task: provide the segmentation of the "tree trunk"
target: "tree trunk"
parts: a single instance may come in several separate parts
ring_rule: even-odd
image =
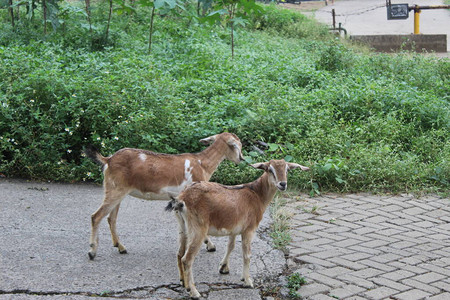
[[[15,27],[14,12],[12,5],[13,5],[13,0],[9,0],[9,7],[8,9],[10,14],[11,20],[11,24],[13,28]]]
[[[42,4],[43,8],[43,12],[44,26],[44,35],[48,34],[47,33],[47,9],[46,0],[43,0]]]
[[[111,0],[109,0],[109,5],[110,3],[109,9],[109,13],[107,26],[105,34],[105,43],[108,39],[110,23],[112,15],[112,11],[113,1]]]
[[[86,10],[87,18],[89,25],[89,30],[92,37],[92,29],[91,20],[91,16],[90,12],[91,12],[90,4],[90,0],[85,0],[85,6]]]
[[[151,53],[152,40],[153,26],[155,11],[155,7],[152,8],[151,21],[150,25],[149,42],[149,53]]]

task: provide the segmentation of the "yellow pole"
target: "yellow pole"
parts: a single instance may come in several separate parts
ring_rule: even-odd
[[[421,10],[416,6],[414,10],[414,34],[420,34],[419,24],[420,22],[420,14]]]

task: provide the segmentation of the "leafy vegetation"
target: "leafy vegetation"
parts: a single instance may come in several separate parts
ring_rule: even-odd
[[[88,19],[85,7],[75,2],[58,2],[58,26],[44,33],[41,13],[27,18],[22,7],[13,27],[8,9],[0,10],[0,172],[8,176],[64,181],[99,180],[101,175],[97,167],[82,156],[82,146],[93,142],[106,156],[123,147],[136,147],[171,153],[201,151],[198,139],[224,131],[234,132],[242,139],[247,162],[263,161],[273,158],[285,158],[311,167],[311,173],[291,171],[290,184],[314,194],[325,190],[342,191],[448,191],[450,174],[450,103],[450,64],[448,60],[413,54],[400,55],[364,54],[329,35],[327,29],[302,15],[273,6],[261,6],[262,14],[251,13],[241,14],[247,19],[236,19],[236,24],[246,25],[234,28],[234,60],[231,53],[230,14],[217,26],[202,22],[201,16],[207,16],[215,11],[212,6],[198,10],[196,4],[184,3],[167,10],[159,9],[153,21],[152,52],[148,52],[150,19],[153,6],[138,5],[133,9],[123,9],[135,4],[114,2],[112,18],[108,18],[110,2],[91,5]],[[251,181],[259,175],[242,163],[238,167],[225,162],[212,179],[227,184]]]
[[[287,286],[289,290],[289,297],[292,298],[297,299],[301,298],[301,294],[300,296],[297,291],[303,285],[307,283],[305,278],[303,277],[298,273],[292,273],[288,278],[288,282]]]

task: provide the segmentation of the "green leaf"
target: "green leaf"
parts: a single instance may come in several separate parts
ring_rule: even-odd
[[[279,147],[279,145],[274,143],[268,143],[269,147],[268,151],[274,151],[278,149]]]
[[[326,172],[330,170],[332,168],[332,164],[330,163],[325,164],[322,168],[322,170]]]
[[[286,162],[289,162],[293,160],[293,157],[290,155],[286,155],[284,159]]]
[[[244,160],[248,163],[250,164],[253,163],[253,160],[251,156],[244,156]]]
[[[248,153],[250,154],[249,155],[252,157],[258,157],[259,155],[256,151],[252,151]]]

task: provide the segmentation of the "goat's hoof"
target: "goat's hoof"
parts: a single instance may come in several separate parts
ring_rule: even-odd
[[[201,296],[199,292],[198,291],[194,291],[190,293],[190,298],[193,299],[200,299]]]
[[[216,247],[214,246],[210,248],[207,246],[206,248],[208,253],[209,252],[215,252],[216,251]]]
[[[228,264],[224,264],[220,266],[219,273],[222,274],[229,274],[229,269],[227,265]]]
[[[240,279],[243,281],[244,281],[244,287],[249,288],[254,288],[254,286],[252,281],[250,278],[248,281],[244,279]]]
[[[89,259],[92,260],[95,258],[96,254],[95,253],[90,251],[91,252],[88,252]]]
[[[119,248],[119,253],[122,254],[127,254],[127,250],[125,249],[120,250]]]

